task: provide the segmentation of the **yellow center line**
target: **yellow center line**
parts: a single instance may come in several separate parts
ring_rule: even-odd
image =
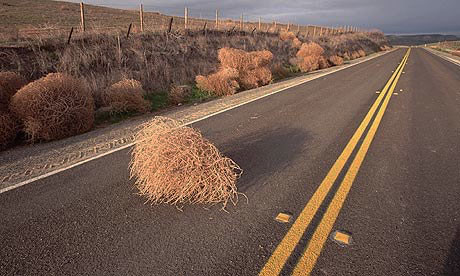
[[[285,236],[272,254],[267,262],[258,275],[264,276],[278,275],[307,228],[338,176],[363,134],[370,122],[382,100],[385,96],[389,89],[391,84],[396,77],[399,70],[403,65],[408,54],[407,52],[402,61],[397,68],[368,112],[358,128],[324,179],[309,201],[291,227]]]
[[[349,192],[356,176],[372,142],[392,95],[410,53],[410,49],[409,49],[402,67],[399,71],[397,76],[390,89],[379,111],[353,161],[329,206],[320,223],[314,233],[306,249],[294,270],[292,275],[309,275],[313,269],[316,262],[337,218]]]

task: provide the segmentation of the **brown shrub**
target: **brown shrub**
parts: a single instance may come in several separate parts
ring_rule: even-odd
[[[356,51],[352,51],[354,52],[351,52],[351,57],[352,61],[354,59],[360,58],[360,54]]]
[[[191,95],[192,91],[191,87],[187,85],[179,85],[181,86],[176,85],[172,85],[169,91],[168,96],[171,103],[176,104],[182,103]]]
[[[350,59],[350,54],[347,52],[343,52],[345,53],[341,53],[343,54],[341,55],[344,60],[350,60],[351,58]]]
[[[380,47],[380,51],[386,51],[391,49],[389,46],[385,45],[381,46]]]
[[[273,58],[273,54],[269,51],[259,51],[247,52],[243,50],[230,48],[223,48],[218,51],[218,58],[222,66],[223,67],[232,68],[238,70],[238,72],[243,72],[248,70],[252,70],[258,67],[265,66],[269,65]]]
[[[280,34],[280,38],[282,41],[293,40],[297,38],[295,34],[292,32],[286,31],[282,31]]]
[[[260,51],[246,52],[242,50],[229,48],[221,48],[218,53],[218,57],[222,67],[219,71],[206,77],[200,75],[196,77],[197,86],[201,89],[213,93],[218,96],[229,95],[234,94],[240,87],[244,89],[252,89],[270,83],[272,76],[269,66],[273,58],[273,54],[269,51]]]
[[[283,79],[289,77],[291,74],[289,70],[281,64],[277,63],[278,64],[273,65],[272,70],[272,74],[275,79]]]
[[[205,204],[213,204],[222,202],[224,208],[229,200],[236,205],[237,199],[237,192],[236,181],[242,172],[238,165],[230,159],[223,156],[215,146],[201,135],[200,131],[182,125],[178,122],[164,117],[157,117],[143,125],[135,137],[136,144],[132,152],[131,169],[131,177],[135,178],[135,184],[142,195],[146,196],[152,204],[166,203],[171,204],[196,203]]]
[[[365,51],[361,49],[362,50],[358,50],[358,53],[360,57],[365,57],[366,56],[366,52]]]
[[[292,43],[293,47],[298,48],[300,48],[302,44],[302,43],[298,38],[294,38],[292,41]]]
[[[460,56],[460,51],[452,51],[451,54],[456,56]]]
[[[318,44],[314,42],[309,42],[311,43],[303,43],[296,55],[298,57],[315,56],[319,57],[320,56],[324,53],[324,49]]]
[[[4,149],[13,142],[16,137],[19,130],[19,123],[15,117],[11,114],[5,111],[0,110],[0,150]]]
[[[338,66],[343,64],[343,59],[340,57],[336,55],[329,57],[328,61],[334,66]]]
[[[5,71],[7,72],[0,72],[0,108],[6,108],[9,104],[11,97],[22,87],[27,83],[25,79],[25,78],[14,72]]]
[[[329,66],[329,65],[326,58],[324,56],[320,56],[318,59],[319,68],[322,69],[328,68]]]
[[[94,121],[94,100],[89,90],[85,87],[81,81],[65,74],[59,73],[52,73],[23,87],[12,97],[10,107],[11,111],[18,116],[24,126],[24,130],[28,135],[32,141],[39,140],[51,140],[63,138],[85,132],[92,128]]]
[[[146,94],[145,93],[140,82],[136,80],[128,79],[124,79],[110,86],[102,95],[102,103],[103,107],[109,107],[112,112],[128,112],[126,111],[134,112],[145,113],[150,110],[150,103],[142,97]]]
[[[222,68],[217,72],[208,76],[196,76],[197,87],[205,91],[210,92],[217,96],[234,95],[240,86],[237,81],[238,76],[238,72],[236,69],[228,68]]]
[[[242,88],[245,89],[251,89],[266,85],[270,83],[272,79],[272,75],[270,69],[267,67],[260,67],[253,70],[243,72],[239,74],[239,84],[240,82]]]
[[[320,63],[320,58],[324,52],[323,48],[316,43],[315,42],[311,42],[309,43],[304,43],[299,50],[296,55],[297,59],[296,61],[298,65],[302,72],[309,72],[315,70],[317,70],[320,66],[319,61]]]

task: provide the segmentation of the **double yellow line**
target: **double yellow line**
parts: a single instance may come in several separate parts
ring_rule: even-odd
[[[372,141],[406,63],[410,53],[409,48],[404,57],[399,65],[368,112],[358,128],[322,182],[278,246],[262,269],[259,275],[264,276],[279,274],[317,212],[328,193],[360,140],[375,114],[382,101],[383,102],[372,124],[347,172],[323,217],[310,240],[308,245],[293,271],[293,275],[306,275],[310,274],[325,243],[340,211]]]

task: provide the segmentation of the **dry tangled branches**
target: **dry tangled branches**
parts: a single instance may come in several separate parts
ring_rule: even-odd
[[[182,103],[191,95],[192,91],[191,87],[187,85],[172,85],[169,91],[168,96],[171,103],[176,104]]]
[[[318,69],[320,66],[319,62],[324,52],[324,50],[321,46],[314,42],[304,43],[299,50],[296,55],[296,62],[302,72],[309,72]]]
[[[291,41],[293,47],[297,48],[301,47],[302,43],[296,36],[293,32],[289,32],[285,31],[280,33],[280,39],[283,41]]]
[[[211,74],[207,76],[202,76],[200,75],[196,77],[197,87],[201,89],[212,93],[217,96],[222,96],[231,95],[235,94],[240,87],[237,80],[238,76],[238,72],[236,69],[228,68],[221,68],[217,73]]]
[[[333,65],[334,66],[338,66],[343,64],[343,59],[340,57],[336,55],[332,56],[331,55],[328,59],[329,63]]]
[[[3,107],[7,107],[10,101],[10,99],[20,88],[26,84],[26,80],[20,75],[14,72],[4,71],[6,72],[0,72],[0,108]]]
[[[361,49],[357,51],[360,57],[365,57],[366,56],[366,52],[363,50]]]
[[[9,113],[4,111],[0,111],[0,150],[4,149],[10,144],[14,141],[19,130],[19,125],[17,119]]]
[[[24,130],[28,135],[32,141],[41,140],[51,140],[63,138],[85,132],[92,128],[94,121],[94,101],[91,94],[81,81],[65,74],[57,73],[52,73],[23,87],[12,97],[10,105],[11,111],[20,118],[24,126]]]
[[[206,77],[202,76],[197,76],[196,78],[197,86],[201,89],[211,92],[219,96],[234,94],[238,88],[249,89],[255,88],[270,83],[272,76],[269,66],[273,58],[273,54],[269,51],[260,51],[246,52],[242,50],[229,48],[223,48],[218,51],[218,57],[221,64],[221,67],[219,71]]]
[[[137,179],[135,183],[141,194],[147,197],[150,202],[154,204],[164,203],[171,204],[196,203],[207,204],[213,204],[222,202],[225,207],[229,200],[236,205],[238,195],[235,182],[242,172],[238,165],[230,159],[223,156],[215,146],[202,136],[200,132],[192,128],[184,126],[174,120],[163,117],[156,117],[142,126],[135,139],[136,144],[132,152],[131,171],[131,177]]]
[[[150,106],[148,101],[143,98],[145,92],[142,87],[142,85],[139,81],[130,79],[124,79],[112,85],[103,93],[102,98],[102,103],[104,107],[109,107],[112,112],[125,112],[130,111],[134,112],[145,113],[150,110]]]

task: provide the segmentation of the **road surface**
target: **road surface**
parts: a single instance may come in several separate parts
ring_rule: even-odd
[[[417,275],[460,275],[460,67],[419,48],[413,48],[407,57],[407,49],[401,49],[371,60],[211,117],[193,125],[243,168],[244,173],[237,186],[248,198],[241,197],[237,205],[227,207],[228,213],[220,210],[220,206],[183,206],[181,210],[169,205],[150,206],[137,194],[129,175],[128,166],[130,159],[129,149],[117,152],[10,191],[0,194],[0,275],[274,275]],[[281,212],[293,215],[287,223],[280,223],[274,219]],[[333,240],[337,230],[345,243]]]

